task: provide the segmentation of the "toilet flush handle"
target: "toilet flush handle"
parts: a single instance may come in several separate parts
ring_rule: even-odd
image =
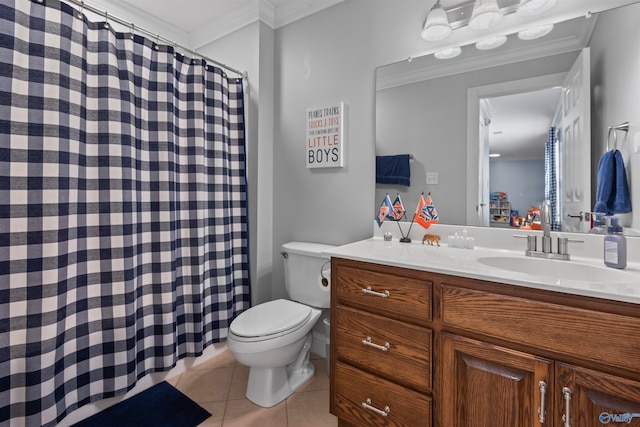
[[[287,253],[283,251],[282,250],[281,254],[285,260],[286,259],[288,258],[288,253]]]
[[[329,260],[322,265],[320,269],[321,281],[322,286],[327,287],[329,284],[329,280],[324,274],[324,267],[332,261]]]

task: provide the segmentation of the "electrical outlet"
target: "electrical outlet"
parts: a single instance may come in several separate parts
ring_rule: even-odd
[[[438,172],[427,172],[426,175],[426,184],[431,185],[439,184],[438,183],[439,179],[438,176]]]

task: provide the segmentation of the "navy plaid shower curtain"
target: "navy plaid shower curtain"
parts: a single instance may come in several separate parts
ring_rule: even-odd
[[[557,136],[555,127],[550,127],[548,134],[548,140],[545,144],[545,181],[544,192],[545,200],[549,201],[551,209],[551,231],[561,231],[561,222],[559,216],[560,208],[558,204],[559,200],[558,196],[559,192],[558,179],[558,168],[560,164],[558,156],[559,150]]]
[[[58,0],[0,0],[0,425],[53,425],[74,409],[95,400],[124,393],[147,373],[171,369],[181,357],[200,355],[207,345],[224,340],[231,320],[250,305],[248,263],[243,94],[242,79],[229,78],[219,69],[183,56],[140,36],[117,32],[107,23],[92,23],[78,11]]]

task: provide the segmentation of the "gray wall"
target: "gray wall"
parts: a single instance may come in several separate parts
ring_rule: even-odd
[[[285,297],[283,265],[279,253],[281,245],[287,241],[298,240],[334,244],[344,244],[372,236],[375,175],[375,142],[374,138],[375,106],[375,67],[404,59],[425,49],[420,30],[431,5],[421,0],[387,1],[349,0],[276,30],[275,35],[275,141],[274,145],[273,298]],[[305,163],[305,113],[307,108],[343,100],[346,107],[346,159],[344,168],[326,169],[307,169]]]
[[[622,220],[628,226],[632,224],[634,231],[640,235],[640,182],[638,178],[640,171],[640,155],[633,153],[634,135],[640,131],[640,27],[637,22],[640,15],[640,2],[632,5],[609,12],[598,20],[590,44],[591,48],[592,110],[592,170],[597,170],[598,161],[605,150],[608,127],[627,121],[631,124],[628,134],[618,133],[618,148],[623,154],[632,201],[633,214]],[[592,176],[592,188],[596,188],[595,172]],[[592,200],[596,200],[594,191]]]
[[[511,204],[511,210],[518,210],[520,216],[526,216],[527,210],[534,206],[539,207],[544,199],[544,160],[508,160],[490,159],[490,192],[505,191]]]
[[[371,207],[373,203],[374,153],[373,124],[375,63],[371,53],[372,45],[369,25],[353,26],[357,22],[370,22],[375,7],[367,7],[364,1],[349,1],[330,8],[277,30],[275,43],[276,79],[276,101],[274,167],[274,211],[273,234],[274,253],[273,298],[285,297],[283,266],[279,251],[280,246],[288,241],[297,240],[333,244],[343,244],[369,237],[372,233]],[[346,131],[344,136],[346,148],[345,166],[341,168],[307,169],[305,160],[306,128],[305,116],[307,108],[338,101],[345,102]]]

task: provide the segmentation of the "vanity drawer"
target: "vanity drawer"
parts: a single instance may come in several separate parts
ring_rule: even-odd
[[[448,285],[442,285],[442,318],[443,326],[450,326],[514,342],[555,353],[637,372],[640,349],[640,318],[523,298]]]
[[[425,392],[431,389],[432,330],[427,328],[389,319],[384,317],[343,306],[337,306],[337,320],[335,337],[336,353],[338,358],[367,370],[375,374]],[[387,342],[389,347],[384,347]],[[371,343],[366,344],[362,341]]]
[[[340,266],[335,286],[338,302],[362,308],[368,311],[379,313],[389,317],[426,324],[432,320],[432,282],[424,281],[396,275],[382,273],[363,269]]]
[[[333,414],[355,426],[398,426],[416,427],[423,426],[428,427],[432,425],[432,416],[431,401],[429,397],[405,388],[401,386],[369,374],[358,369],[338,361],[335,365],[335,386],[332,410]],[[389,408],[388,412],[384,412],[385,407]]]

